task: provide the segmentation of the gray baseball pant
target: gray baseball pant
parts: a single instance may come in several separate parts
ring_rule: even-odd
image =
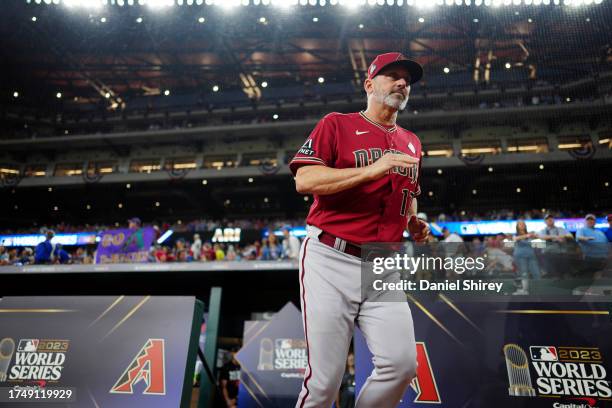
[[[345,369],[348,352],[355,325],[360,328],[373,355],[374,369],[356,399],[356,408],[387,408],[396,407],[416,373],[416,347],[412,317],[408,302],[361,302],[361,259],[339,251],[319,242],[317,238],[321,230],[312,226],[307,226],[308,236],[301,245],[299,272],[302,316],[308,351],[308,365],[296,408],[319,407],[330,407],[337,395]]]

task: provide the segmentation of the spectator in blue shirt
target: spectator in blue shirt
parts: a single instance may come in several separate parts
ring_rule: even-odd
[[[42,242],[37,245],[35,249],[35,264],[44,264],[53,262],[53,257],[54,245],[50,242],[54,236],[54,232],[51,230],[46,231],[46,239]]]
[[[70,262],[71,258],[67,251],[65,251],[61,245],[62,244],[57,244],[54,251],[54,258],[62,264],[65,264]]]
[[[518,220],[516,226],[516,234],[513,239],[514,241],[514,248],[513,255],[518,274],[521,279],[521,288],[516,291],[515,294],[529,294],[529,279],[540,279],[540,270],[534,248],[531,245],[531,241],[538,236],[534,233],[528,233],[526,224],[524,220]]]
[[[607,217],[607,221],[609,225],[609,226],[605,232],[605,234],[608,240],[608,242],[612,242],[612,214],[608,214]]]
[[[595,229],[596,217],[592,214],[587,214],[585,218],[586,226],[577,230],[576,235],[576,239],[580,246],[583,254],[583,266],[580,271],[583,273],[593,273],[602,269],[605,267],[608,255],[608,240],[605,234],[601,231]]]
[[[574,274],[573,262],[575,257],[571,255],[571,247],[570,242],[574,242],[574,236],[563,228],[557,226],[554,218],[552,214],[547,214],[544,219],[546,225],[544,229],[538,234],[538,238],[545,240],[546,244],[542,252],[544,268],[548,277],[560,277]]]

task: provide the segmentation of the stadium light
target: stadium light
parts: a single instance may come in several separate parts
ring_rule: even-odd
[[[18,98],[19,96],[19,94],[16,90],[14,93],[13,91],[13,96],[14,98]]]
[[[205,22],[205,18],[203,17],[199,17],[198,20],[199,23],[203,23]]]
[[[366,0],[339,0],[339,4],[344,7],[345,7],[350,10],[356,10],[359,6],[363,6],[366,4]]]
[[[263,88],[266,88],[268,85],[269,84],[265,81],[264,80],[261,84],[262,89]]]
[[[429,9],[438,6],[484,6],[496,8],[514,6],[539,6],[552,4],[573,7],[596,5],[602,4],[604,0],[464,0],[26,0],[27,3],[54,5],[62,4],[69,8],[98,9],[108,6],[122,7],[127,6],[148,6],[153,9],[161,9],[173,6],[216,6],[226,10],[231,10],[240,6],[271,6],[286,10],[294,6],[340,6],[351,11],[367,5],[371,7],[380,6],[411,6],[423,9]],[[314,17],[312,22],[317,22],[318,18]]]
[[[35,16],[34,15],[31,19],[32,22],[36,22],[37,21],[37,17]]]
[[[435,1],[431,0],[414,0],[414,5],[418,8],[425,9],[429,9],[435,7],[436,3]]]
[[[222,9],[227,10],[231,10],[241,5],[241,1],[239,0],[215,0],[215,5],[220,6]]]
[[[62,97],[62,93],[61,92],[57,92],[56,94],[56,98],[59,99]]]
[[[136,20],[136,22],[140,24],[141,23],[143,22],[143,18],[142,17],[138,17]]]
[[[147,6],[148,6],[152,9],[157,10],[164,9],[162,8],[173,6],[175,1],[171,0],[146,0],[145,2]]]
[[[219,87],[218,85],[214,85],[212,88],[213,92],[217,92],[219,91]]]
[[[67,7],[72,8],[97,9],[99,9],[106,4],[106,0],[63,0],[63,4]]]
[[[322,83],[320,84],[324,83],[325,79],[323,77],[319,77],[318,79],[318,83]]]

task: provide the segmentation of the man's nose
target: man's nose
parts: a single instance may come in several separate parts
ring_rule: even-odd
[[[405,78],[401,78],[396,81],[396,85],[403,89],[407,87],[407,82]]]

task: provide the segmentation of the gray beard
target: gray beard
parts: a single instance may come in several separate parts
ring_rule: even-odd
[[[408,100],[408,96],[401,101],[394,97],[392,93],[385,96],[379,94],[378,92],[374,92],[374,97],[378,102],[400,111],[405,109],[407,105]]]

